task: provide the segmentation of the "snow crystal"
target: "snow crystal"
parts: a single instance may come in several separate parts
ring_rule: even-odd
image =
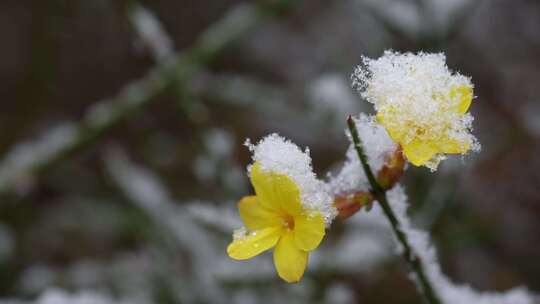
[[[245,239],[247,236],[247,230],[245,227],[241,227],[241,228],[234,230],[233,235],[233,240],[236,241]]]
[[[388,199],[395,212],[397,217],[401,223],[401,227],[408,237],[409,243],[417,254],[421,257],[427,274],[441,298],[446,303],[477,304],[532,304],[536,301],[535,296],[528,292],[526,288],[520,287],[514,288],[506,292],[480,292],[476,291],[467,285],[459,285],[455,284],[443,274],[438,261],[436,252],[432,245],[432,241],[427,233],[413,227],[407,215],[407,197],[402,187],[398,185],[388,192]]]
[[[384,127],[377,123],[373,117],[361,113],[358,118],[353,118],[354,120],[371,169],[375,174],[383,167],[386,157],[397,150],[397,146],[388,135]],[[351,144],[347,152],[347,159],[342,169],[335,177],[331,177],[327,185],[330,192],[336,195],[345,195],[361,191],[367,191],[370,189],[369,184],[353,144]]]
[[[325,189],[323,182],[317,179],[311,164],[311,159],[308,148],[305,152],[301,151],[298,146],[287,140],[277,134],[270,134],[255,145],[251,144],[249,140],[246,141],[246,145],[253,154],[253,161],[260,163],[263,171],[283,174],[291,178],[298,186],[300,191],[302,203],[306,209],[318,211],[323,215],[326,225],[330,224],[337,214],[337,211],[333,205],[333,198]],[[250,165],[247,172],[252,170]]]

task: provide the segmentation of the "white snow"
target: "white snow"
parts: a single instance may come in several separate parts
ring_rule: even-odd
[[[535,296],[523,287],[517,287],[505,292],[480,292],[475,290],[468,285],[454,283],[447,277],[442,272],[435,248],[432,246],[433,242],[430,238],[428,233],[413,227],[407,215],[407,197],[402,187],[398,185],[387,193],[389,202],[401,224],[401,227],[407,235],[410,244],[416,253],[420,256],[425,268],[427,276],[434,285],[434,287],[444,302],[445,303],[476,304],[532,304],[536,301]]]
[[[397,146],[388,135],[385,129],[370,116],[361,113],[357,118],[353,118],[355,123],[370,166],[375,175],[382,168],[385,162],[385,158],[396,150]],[[370,189],[368,181],[360,162],[358,155],[352,143],[348,149],[345,162],[341,170],[335,177],[331,176],[327,184],[329,191],[335,195],[346,195],[356,192],[367,191]]]
[[[358,90],[363,98],[374,105],[376,110],[379,114],[384,113],[384,124],[387,129],[398,130],[401,134],[399,140],[401,144],[407,144],[417,139],[423,142],[453,141],[460,146],[467,146],[474,151],[479,151],[480,146],[475,137],[471,134],[473,117],[468,113],[461,113],[457,110],[467,91],[472,92],[473,86],[470,79],[456,72],[450,71],[446,64],[446,56],[442,53],[399,53],[385,50],[384,55],[377,59],[371,59],[363,57],[361,66],[357,67],[353,75],[353,84]],[[438,154],[426,166],[434,170],[444,155]]]
[[[138,4],[134,4],[131,9],[129,16],[132,23],[139,35],[142,41],[149,49],[155,59],[159,60],[173,55],[174,51],[173,41],[166,32],[158,18],[150,11],[144,7]]]
[[[313,171],[311,158],[309,154],[309,148],[302,152],[299,147],[288,140],[274,133],[265,137],[255,145],[251,144],[249,140],[246,141],[246,145],[253,154],[253,161],[260,163],[263,171],[283,174],[291,178],[297,185],[300,191],[301,199],[304,207],[308,210],[319,211],[323,216],[327,227],[337,215],[337,211],[333,204],[333,197],[326,190],[324,183],[318,179]],[[250,165],[247,172],[252,170]]]
[[[36,304],[122,304],[128,304],[128,302],[115,301],[110,297],[103,294],[97,292],[85,291],[80,292],[75,294],[70,294],[62,290],[58,289],[50,289],[41,296],[36,302]]]

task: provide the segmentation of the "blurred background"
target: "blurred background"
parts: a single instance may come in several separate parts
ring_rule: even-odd
[[[275,275],[270,253],[245,262],[230,261],[225,252],[233,230],[241,225],[236,209],[236,200],[252,191],[244,171],[251,158],[243,144],[246,138],[256,140],[275,131],[304,147],[309,145],[316,170],[321,178],[340,167],[348,144],[344,134],[346,115],[373,111],[350,87],[350,75],[362,56],[379,57],[384,50],[446,52],[449,67],[473,78],[476,97],[470,112],[475,116],[474,132],[483,146],[480,153],[446,161],[435,174],[424,168],[409,168],[403,181],[411,202],[410,214],[416,225],[432,232],[444,272],[455,282],[469,284],[478,290],[502,291],[522,285],[540,293],[540,49],[540,2],[536,0],[305,0],[291,1],[183,0],[136,1],[1,0],[0,5],[0,99],[3,107],[0,116],[0,297],[7,303],[358,303],[421,303],[399,256],[395,255],[390,233],[364,212],[345,222],[335,222],[322,245],[311,257],[305,278],[298,285],[286,285]]]

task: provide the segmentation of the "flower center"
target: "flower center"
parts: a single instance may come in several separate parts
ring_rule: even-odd
[[[295,225],[294,221],[294,217],[288,215],[284,215],[283,217],[284,225],[287,229],[292,230],[293,230]]]

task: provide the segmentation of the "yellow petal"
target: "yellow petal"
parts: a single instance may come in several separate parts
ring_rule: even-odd
[[[391,108],[388,109],[379,111],[376,115],[376,118],[377,122],[384,126],[389,135],[392,140],[396,142],[400,142],[402,137],[403,137],[404,133],[402,128],[397,128],[393,127],[389,124],[387,120],[387,116],[391,115],[394,110]]]
[[[289,283],[294,283],[299,281],[303,275],[308,262],[308,253],[305,251],[298,248],[295,244],[293,234],[290,232],[286,232],[280,239],[274,251],[274,262],[278,275],[284,280]]]
[[[243,238],[235,240],[228,246],[227,251],[228,255],[233,259],[242,260],[251,258],[275,246],[279,239],[282,231],[281,227],[271,227],[255,231]]]
[[[238,204],[240,216],[242,220],[246,227],[253,231],[273,226],[277,226],[281,225],[283,220],[280,218],[278,214],[260,205],[256,196],[247,196],[242,198]]]
[[[276,200],[274,192],[274,186],[272,182],[272,179],[269,173],[263,172],[260,163],[257,162],[252,166],[250,174],[250,178],[260,204],[265,207],[271,210],[280,210],[280,204]]]
[[[261,167],[260,163],[256,162],[252,167],[251,172],[251,181],[254,187],[260,204],[269,209],[279,211],[284,211],[290,215],[299,215],[302,209],[300,199],[300,192],[297,185],[288,176],[271,172],[264,172]]]
[[[305,251],[311,251],[318,247],[323,238],[325,234],[325,226],[323,218],[320,213],[309,215],[302,215],[295,217],[295,224],[293,232],[294,236],[294,240],[297,247]]]
[[[428,142],[420,141],[416,139],[407,144],[402,144],[403,152],[407,158],[409,162],[416,166],[420,166],[431,160],[438,151],[433,145],[432,143]]]
[[[437,143],[438,148],[440,152],[444,153],[455,154],[463,154],[469,150],[470,148],[470,143],[466,142],[459,142],[449,137],[447,137]]]
[[[473,96],[473,91],[471,87],[464,86],[460,86],[455,88],[451,90],[450,95],[451,98],[455,98],[455,97],[458,93],[460,96],[460,101],[456,107],[456,111],[461,114],[462,114],[466,113],[470,106],[472,102]]]
[[[281,204],[282,209],[286,211],[290,215],[296,215],[300,214],[302,210],[302,206],[300,196],[300,192],[298,186],[288,177],[284,175],[274,174],[274,178],[275,190],[276,195]]]

